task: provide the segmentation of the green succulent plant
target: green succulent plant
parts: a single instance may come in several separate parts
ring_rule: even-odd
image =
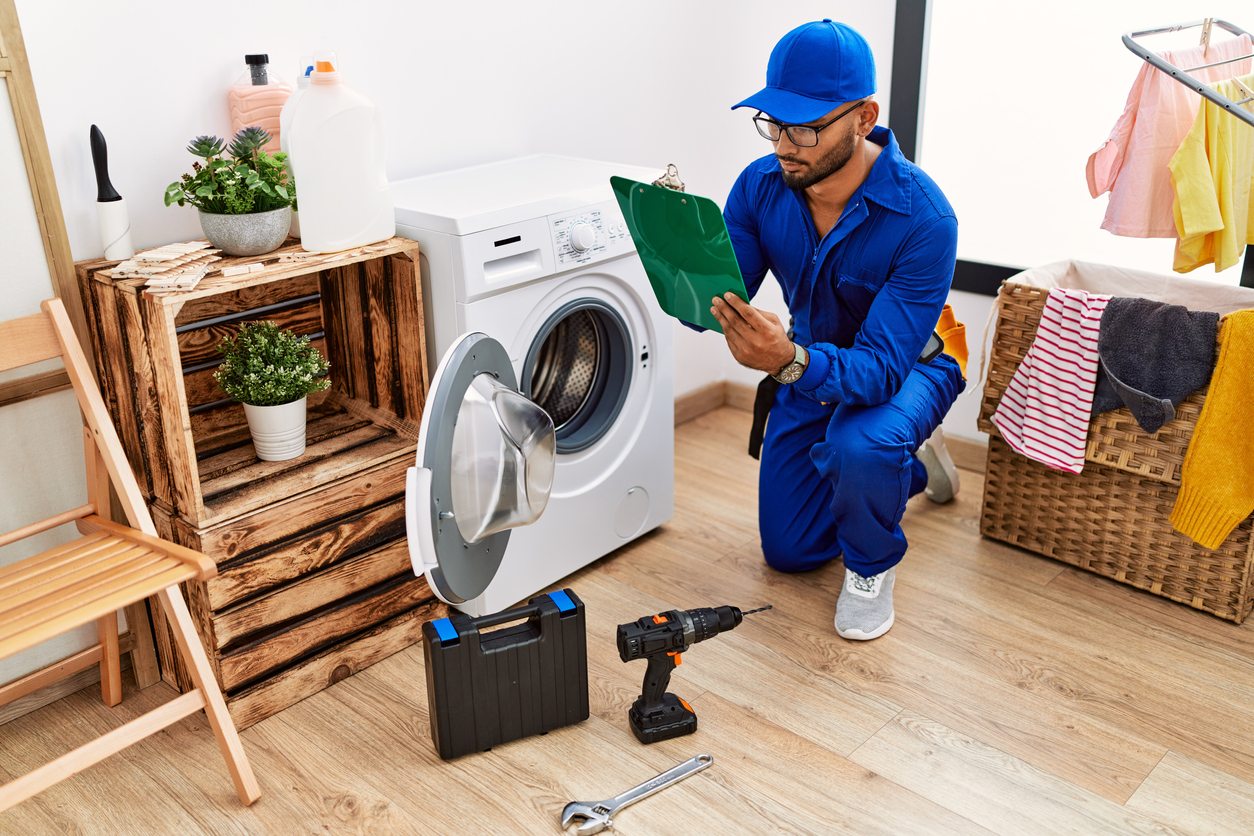
[[[214,376],[219,387],[229,396],[240,402],[256,406],[274,406],[291,402],[328,387],[331,383],[325,374],[330,365],[307,336],[298,336],[288,329],[281,329],[272,321],[243,322],[237,336],[224,338],[217,348],[224,358]]]
[[[194,206],[206,212],[218,214],[244,214],[264,212],[287,207],[297,208],[294,183],[285,152],[269,153],[262,149],[272,136],[261,127],[246,127],[237,132],[228,148],[226,141],[215,136],[199,136],[193,139],[187,148],[188,153],[205,160],[192,162],[193,171],[168,186],[164,197],[165,205]]]

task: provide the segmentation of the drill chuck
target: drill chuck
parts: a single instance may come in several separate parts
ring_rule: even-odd
[[[642,618],[633,623],[618,625],[617,642],[622,661],[627,662],[660,654],[686,651],[694,644],[735,628],[741,623],[745,614],[738,607],[725,605],[713,608],[698,608],[687,610],[674,610]],[[753,613],[772,608],[768,606],[748,612]]]

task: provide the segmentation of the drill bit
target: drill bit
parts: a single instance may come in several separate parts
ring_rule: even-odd
[[[756,613],[772,609],[774,605],[768,605],[763,607],[751,610],[746,611],[742,611],[742,616]]]

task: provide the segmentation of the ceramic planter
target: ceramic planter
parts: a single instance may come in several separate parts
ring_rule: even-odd
[[[266,212],[232,215],[209,213],[198,209],[202,229],[211,244],[229,256],[253,256],[268,253],[280,247],[287,237],[291,223],[291,209],[287,207]]]
[[[243,404],[248,424],[258,458],[264,461],[283,461],[295,458],[303,454],[306,444],[306,397],[278,406],[259,406]]]

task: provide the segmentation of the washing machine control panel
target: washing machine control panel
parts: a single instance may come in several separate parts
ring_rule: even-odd
[[[594,262],[635,248],[616,203],[608,202],[585,207],[575,213],[549,216],[550,231],[559,264],[570,266]]]

